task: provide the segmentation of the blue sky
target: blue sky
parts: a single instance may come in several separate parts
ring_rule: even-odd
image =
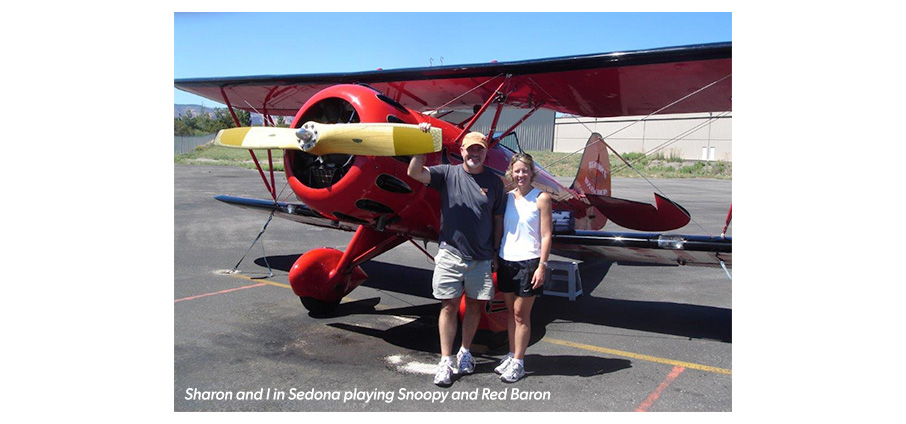
[[[732,41],[732,13],[457,13],[174,13],[174,78],[343,72],[478,63],[496,60],[501,62],[701,43]],[[210,106],[222,106],[217,103],[174,89],[174,102],[178,104],[204,104]]]

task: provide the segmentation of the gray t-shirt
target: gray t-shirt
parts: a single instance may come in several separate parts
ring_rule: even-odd
[[[503,182],[486,166],[481,174],[470,174],[460,165],[436,165],[428,168],[431,176],[430,186],[441,193],[441,227],[440,242],[454,249],[464,258],[470,260],[491,260],[494,254],[493,237],[493,215],[504,215],[506,206]]]

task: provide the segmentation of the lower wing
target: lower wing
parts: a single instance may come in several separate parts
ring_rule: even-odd
[[[728,237],[718,237],[649,233],[628,233],[578,230],[573,232],[562,234],[554,234],[552,248],[559,252],[586,253],[590,252],[613,261],[671,265],[724,266],[730,267],[732,263],[732,239]]]
[[[357,224],[351,224],[327,218],[303,204],[299,203],[293,203],[277,202],[260,199],[246,198],[236,197],[224,195],[219,195],[214,198],[225,203],[244,208],[254,210],[265,212],[273,212],[276,216],[298,222],[323,227],[337,229],[348,231],[354,231],[358,228]]]

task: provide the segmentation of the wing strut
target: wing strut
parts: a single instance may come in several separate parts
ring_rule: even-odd
[[[505,131],[498,137],[491,141],[491,143],[495,143],[504,138],[510,134],[520,125],[534,113],[543,106],[544,102],[540,102],[537,104],[517,122]]]
[[[269,193],[276,204],[277,200],[276,189],[274,178],[274,169],[271,151],[268,149],[268,157],[271,180],[271,184],[269,184],[262,168],[253,150],[249,149],[250,154]],[[226,105],[227,105],[231,115],[237,128],[242,126],[227,95],[222,86],[220,90]],[[267,119],[265,118],[265,126],[267,123]]]
[[[479,110],[466,125],[462,130],[458,137],[454,141],[455,145],[459,145],[466,134],[477,121],[479,117],[483,114],[488,107],[497,97],[499,92],[502,88],[510,79],[511,75],[507,75],[506,79],[494,90],[487,100],[482,106]]]
[[[233,109],[234,109],[229,100],[228,97],[225,92],[223,87],[220,87],[220,90],[225,103],[227,105],[236,126],[240,128],[241,124]]]
[[[276,194],[276,187],[269,184],[267,179],[259,162],[253,150],[249,149],[248,151],[250,154],[265,185],[270,195],[271,195],[275,202],[277,201]],[[271,180],[273,183],[273,164],[271,150],[267,150],[268,154],[269,166],[271,176]]]
[[[726,220],[726,223],[721,234],[721,238],[725,238],[725,235],[731,221],[732,205],[731,203]]]

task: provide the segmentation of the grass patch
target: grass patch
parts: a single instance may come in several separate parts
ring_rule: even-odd
[[[239,149],[216,146],[210,143],[198,147],[191,152],[177,155],[175,157],[175,164],[206,165],[237,166],[250,169],[257,169],[252,158],[247,149]],[[275,149],[271,151],[275,170],[284,171],[283,160],[283,150]],[[267,170],[267,150],[254,150],[255,154],[263,168]]]
[[[666,157],[661,154],[646,156],[642,153],[628,152],[622,156],[632,164],[632,169],[614,155],[610,155],[610,159],[612,175],[619,177],[637,178],[643,176],[647,178],[699,178],[732,179],[732,163],[719,161],[708,162],[684,160],[672,155]],[[536,163],[540,165],[550,173],[560,177],[572,177],[576,175],[582,152],[573,154],[554,152],[526,152],[532,155]]]

